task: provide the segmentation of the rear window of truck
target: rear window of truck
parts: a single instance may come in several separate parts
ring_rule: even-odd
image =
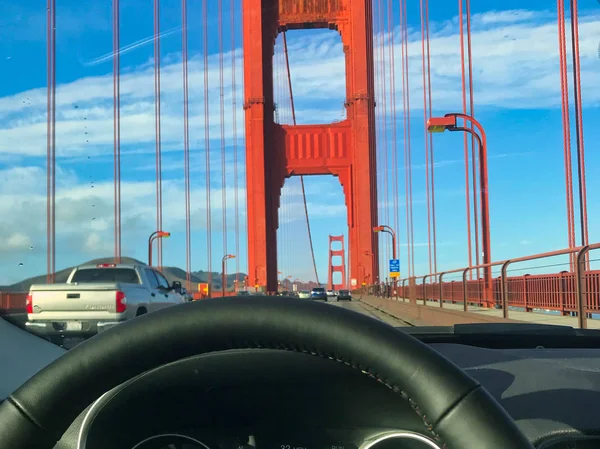
[[[75,273],[71,281],[73,283],[119,283],[140,284],[140,280],[138,274],[134,269],[124,268],[91,268],[89,269],[78,269]]]

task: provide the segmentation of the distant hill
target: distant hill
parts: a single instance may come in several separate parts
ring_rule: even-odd
[[[25,279],[12,285],[4,286],[0,286],[0,291],[9,292],[19,292],[28,291],[33,284],[42,284],[46,283],[46,274]],[[169,282],[180,281],[185,287],[186,279],[186,271],[177,267],[163,267],[162,272]],[[199,283],[206,283],[208,280],[208,272],[201,271],[191,272],[192,291],[196,291]],[[65,283],[74,267],[69,267],[55,273],[55,283]],[[213,289],[221,290],[222,284],[222,278],[221,273],[212,272],[212,285]],[[113,263],[114,257],[107,257],[92,260],[85,262],[79,265],[109,263]],[[122,257],[122,263],[146,265],[144,262],[128,257]],[[227,277],[227,288],[232,289],[236,278],[236,274],[229,274]],[[239,273],[238,278],[241,282],[245,278],[245,274]]]

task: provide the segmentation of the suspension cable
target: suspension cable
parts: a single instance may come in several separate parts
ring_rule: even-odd
[[[222,238],[223,254],[228,255],[227,234],[227,191],[226,178],[225,123],[224,88],[224,75],[223,20],[223,0],[218,0],[217,9],[218,21],[219,51],[219,78],[220,100],[220,126],[221,180],[221,191],[222,225]],[[227,290],[226,268],[222,274],[225,284],[221,286],[223,292]]]
[[[309,242],[316,282],[320,285],[317,269],[310,224],[309,219],[306,197],[304,177],[300,176],[301,187],[304,207],[307,228],[308,230]],[[286,35],[286,31],[283,31],[283,40],[288,82],[291,106],[291,109],[293,125],[296,125],[296,119],[294,102],[290,69]]]
[[[160,0],[154,0],[154,77],[155,111],[156,169],[156,224],[157,230],[162,231],[162,166],[161,143],[161,102],[160,59]],[[156,239],[157,245],[157,266],[160,271],[162,268],[162,239]]]
[[[189,148],[189,104],[188,99],[189,95],[188,60],[188,42],[187,19],[187,0],[182,0],[182,59],[183,91],[184,109],[183,113],[184,117],[184,169],[186,226],[186,290],[191,291],[191,219],[190,215],[191,209],[190,186],[190,171]]]
[[[433,272],[438,273],[437,264],[437,247],[436,224],[435,193],[435,180],[434,176],[435,170],[433,138],[432,133],[429,133],[430,162],[431,166],[431,202],[432,224],[433,254]],[[431,72],[430,43],[429,26],[429,0],[425,0],[425,16],[427,45],[427,74],[428,80],[429,116],[432,117]]]
[[[470,198],[469,187],[470,187],[469,174],[469,164],[468,141],[467,134],[464,132],[464,146],[465,168],[465,173],[466,187],[465,191],[466,195],[466,214],[467,228],[468,250],[468,260],[469,266],[472,266],[472,249],[471,245],[472,241],[471,234]],[[466,99],[465,60],[463,20],[463,0],[459,0],[459,19],[460,49],[461,71],[462,101],[462,110],[463,114],[467,114]],[[472,270],[469,270],[469,276],[472,281]]]
[[[113,135],[114,157],[113,167],[114,175],[114,253],[115,263],[121,263],[121,169],[120,164],[121,160],[120,145],[120,60],[119,49],[120,45],[119,30],[120,25],[119,16],[119,0],[113,0],[113,127],[114,137]]]
[[[568,87],[567,83],[568,79],[566,56],[566,38],[564,7],[565,9],[564,0],[557,0],[558,20],[557,18],[558,28],[560,68],[561,98],[562,114],[563,138],[565,177],[568,234],[568,241],[570,249],[575,246],[574,206],[572,176],[572,162],[569,106]],[[570,265],[571,271],[574,271],[574,267],[575,260],[574,255],[570,253]]]
[[[231,36],[231,67],[232,73],[231,77],[232,87],[232,113],[233,135],[233,144],[234,196],[234,200],[235,216],[234,220],[235,236],[235,252],[236,256],[235,261],[235,276],[236,284],[239,289],[240,257],[240,234],[239,211],[238,176],[238,155],[237,132],[237,98],[236,91],[237,87],[236,82],[236,58],[235,35],[235,7],[234,0],[231,0],[231,4],[230,8],[231,12],[230,18]]]
[[[477,161],[478,145],[476,145],[474,134],[471,134],[471,148],[472,170],[473,205],[474,229],[475,251],[475,262],[478,267],[480,263],[479,238],[479,227],[478,204],[477,187],[478,183],[477,166]],[[473,80],[472,54],[471,33],[471,17],[470,0],[466,0],[466,16],[467,38],[467,51],[468,67],[469,89],[469,100],[470,104],[469,113],[474,118],[474,103]],[[479,278],[480,268],[475,271],[478,280]],[[472,122],[467,125],[473,131],[473,124]]]
[[[396,94],[395,65],[395,54],[394,50],[395,44],[394,37],[392,0],[387,0],[388,6],[388,32],[390,40],[390,62],[389,66],[390,72],[391,111],[392,117],[392,164],[393,168],[392,173],[393,178],[394,194],[393,212],[394,214],[394,229],[398,236],[396,244],[397,258],[401,259],[400,244],[400,239],[401,235],[399,231],[399,180],[398,173],[397,140],[396,129],[397,125],[396,116]]]
[[[423,0],[420,0],[419,4],[420,8],[421,34],[421,45],[422,73],[423,95],[424,140],[425,146],[425,166],[426,196],[427,218],[428,259],[429,261],[429,274],[432,274],[432,259],[431,236],[431,214],[429,174],[429,144],[427,124],[427,99],[426,76],[425,49],[425,21]]]
[[[210,154],[210,125],[209,112],[210,114],[209,99],[208,68],[208,11],[207,4],[208,0],[203,0],[203,31],[204,87],[204,104],[205,126],[204,132],[205,136],[205,151],[206,203],[207,244],[208,272],[208,280],[209,288],[212,288],[212,224],[211,209]]]
[[[407,132],[408,128],[407,119],[408,119],[407,108],[406,56],[405,39],[404,9],[403,0],[400,6],[400,20],[401,42],[402,87],[403,109],[404,155],[405,181],[405,199],[406,213],[407,251],[407,266],[408,278],[412,277],[411,260],[410,217],[409,200],[409,177],[408,173],[409,169],[408,154],[408,143]]]

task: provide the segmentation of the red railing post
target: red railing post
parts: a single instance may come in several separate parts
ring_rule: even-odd
[[[439,276],[439,296],[440,308],[443,308],[443,301],[444,303],[443,296],[443,278],[444,272],[441,272]]]
[[[589,250],[591,246],[585,245],[576,253],[576,263],[575,270],[576,286],[577,304],[578,322],[580,329],[587,329],[587,298],[585,278],[585,267],[582,267],[586,254]]]
[[[565,275],[566,271],[561,271],[559,274],[559,309],[563,317],[568,313],[566,310],[566,305],[567,301],[566,294],[567,289],[565,289]]]
[[[531,312],[529,311],[533,310],[528,307],[529,302],[527,284],[527,279],[529,276],[529,274],[525,274],[523,277],[523,292],[524,308],[526,312]]]
[[[508,308],[509,304],[508,295],[508,287],[507,278],[506,274],[508,265],[511,263],[511,260],[507,260],[502,264],[501,271],[501,281],[502,303],[503,317],[508,320]]]
[[[467,279],[467,274],[470,270],[472,268],[467,268],[463,270],[462,278],[463,288],[463,308],[464,312],[468,312],[468,300]]]

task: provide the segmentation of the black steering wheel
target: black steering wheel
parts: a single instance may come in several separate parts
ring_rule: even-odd
[[[455,365],[418,340],[386,324],[345,309],[292,298],[258,297],[222,298],[183,304],[142,316],[106,331],[74,348],[35,375],[0,405],[0,449],[51,449],[80,413],[103,393],[140,374],[165,364],[199,354],[233,349],[254,348],[283,349],[331,359],[363,372],[386,386],[407,401],[424,423],[423,433],[436,441],[444,449],[532,449],[531,445],[502,407],[476,382]]]

